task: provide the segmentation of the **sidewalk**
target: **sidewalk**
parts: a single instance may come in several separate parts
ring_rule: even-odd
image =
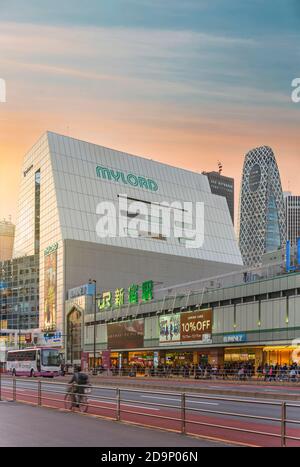
[[[67,413],[49,409],[33,407],[15,403],[2,403],[0,405],[1,410],[0,427],[0,447],[115,447],[188,447],[192,448],[207,447],[217,447],[230,446],[230,443],[224,443],[201,439],[168,432],[100,419],[73,413]],[[30,429],[28,424],[30,419]]]

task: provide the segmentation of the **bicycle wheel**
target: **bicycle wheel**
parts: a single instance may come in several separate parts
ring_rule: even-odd
[[[88,401],[87,396],[83,395],[80,398],[79,408],[81,412],[86,413],[88,410]]]
[[[69,393],[68,392],[65,396],[64,400],[65,404],[65,408],[68,410],[73,410],[74,406],[73,399],[73,395]]]

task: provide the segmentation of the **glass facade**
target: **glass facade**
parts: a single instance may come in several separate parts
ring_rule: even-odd
[[[267,213],[267,217],[266,240],[266,253],[274,251],[281,247],[280,228],[278,216],[278,211],[274,194],[272,192],[269,196],[268,208]]]
[[[35,254],[39,254],[40,246],[40,194],[41,174],[39,169],[35,174],[35,236],[34,240],[35,248]]]
[[[239,243],[245,267],[259,267],[262,262],[262,258],[264,254],[284,247],[286,242],[286,222],[284,202],[280,175],[274,154],[271,148],[265,146],[254,149],[247,154],[245,158],[241,188],[239,219]]]
[[[38,256],[34,256],[23,257],[0,263],[0,281],[1,285],[0,294],[0,329],[36,329],[39,325],[39,263]]]

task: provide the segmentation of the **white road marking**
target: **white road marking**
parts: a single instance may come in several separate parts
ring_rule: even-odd
[[[174,401],[179,402],[180,400],[180,398],[175,398],[177,399],[171,398],[165,398],[157,396],[153,396],[141,395],[142,398],[159,399],[159,400]]]
[[[147,398],[156,399],[170,401],[174,401],[178,402],[180,401],[179,397],[178,399],[167,398],[164,398],[156,396],[147,396],[143,395],[140,397]],[[196,404],[214,405],[219,405],[219,403],[208,402],[200,401],[189,401],[189,403]]]
[[[156,411],[158,411],[161,409],[155,408],[131,404],[125,404],[121,402],[121,405],[124,406],[139,408],[144,409]],[[97,402],[109,404],[114,404],[114,402],[106,401],[97,399],[97,400],[92,399],[88,399],[90,403],[91,402]]]

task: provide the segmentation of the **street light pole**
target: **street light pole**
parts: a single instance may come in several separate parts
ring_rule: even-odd
[[[73,324],[74,323],[70,322],[70,350],[71,356],[70,358],[71,362],[71,366],[73,366]]]
[[[96,321],[97,309],[96,292],[97,284],[96,280],[89,279],[89,284],[94,283],[94,328],[93,347],[93,375],[97,375],[96,364]]]

